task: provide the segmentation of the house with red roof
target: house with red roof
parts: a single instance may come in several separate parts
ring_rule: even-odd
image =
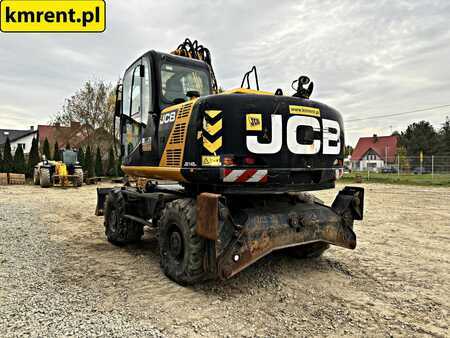
[[[51,125],[39,125],[37,130],[40,149],[42,149],[46,138],[47,139],[52,150],[56,141],[60,149],[64,149],[68,143],[74,150],[88,145],[92,147],[99,147],[105,153],[111,146],[111,135],[102,127],[95,129],[86,124],[82,124],[79,122],[73,121],[68,125],[62,125],[58,123]]]
[[[351,156],[352,170],[364,170],[377,171],[382,168],[390,167],[396,164],[396,160],[398,137],[396,136],[380,136],[374,135],[371,137],[364,137],[360,138]]]
[[[85,129],[79,122],[73,122],[68,126],[63,126],[58,123],[51,125],[38,125],[38,134],[39,144],[42,148],[46,137],[51,147],[57,142],[61,150],[69,143],[71,147],[78,148],[80,145],[88,136]]]

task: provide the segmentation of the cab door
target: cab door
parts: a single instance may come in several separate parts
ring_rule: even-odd
[[[124,77],[123,84],[122,119],[122,124],[121,141],[123,153],[123,163],[126,165],[135,165],[146,164],[144,159],[146,152],[148,154],[152,152],[153,145],[154,123],[152,116],[152,110],[151,71],[150,63],[148,58],[144,57],[135,62],[126,72]]]

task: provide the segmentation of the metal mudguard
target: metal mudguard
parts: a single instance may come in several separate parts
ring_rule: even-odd
[[[106,196],[115,188],[97,188],[97,202],[95,214],[97,216],[103,216],[104,212],[104,207],[106,199]]]
[[[219,212],[219,222],[215,222],[211,214],[207,217],[202,217],[207,205],[210,210],[220,210],[210,201],[219,195],[201,196],[198,200],[198,218],[197,233],[210,240],[216,238],[215,245],[215,273],[222,278],[229,278],[269,253],[276,250],[316,242],[324,242],[353,250],[356,246],[356,236],[353,230],[353,219],[362,219],[362,212],[364,193],[363,188],[351,188],[347,187],[338,194],[331,208],[317,201],[317,199],[300,197],[291,195],[284,198],[277,197],[260,204],[256,207],[239,209],[239,213],[245,214],[243,224],[238,224],[231,213],[227,216]],[[231,222],[234,228],[230,237],[230,231],[224,231],[223,227],[229,227]],[[215,224],[219,225],[219,229],[214,229]]]

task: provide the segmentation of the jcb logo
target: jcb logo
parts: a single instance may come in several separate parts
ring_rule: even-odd
[[[311,144],[303,144],[298,142],[297,134],[299,127],[309,127],[315,130],[319,131],[321,127],[318,118],[307,116],[292,116],[288,119],[286,128],[287,144],[288,149],[294,154],[309,155],[317,154],[322,146],[322,152],[326,155],[338,155],[341,149],[340,138],[341,129],[338,122],[333,120],[326,119],[322,119],[323,130],[322,139],[313,139]],[[271,117],[272,126],[270,143],[260,143],[257,136],[253,135],[245,137],[248,150],[253,153],[260,154],[273,154],[277,153],[281,150],[283,141],[283,134],[282,115],[273,114]],[[247,120],[247,130],[253,130],[248,128],[248,117]]]
[[[249,131],[262,131],[262,115],[260,114],[255,114],[251,113],[253,114],[247,114],[246,117],[246,129]]]
[[[175,121],[176,115],[176,111],[172,111],[174,112],[171,112],[161,115],[160,120],[160,124],[162,124],[171,123]]]
[[[253,127],[259,126],[260,122],[258,119],[254,118],[250,118],[250,125]]]

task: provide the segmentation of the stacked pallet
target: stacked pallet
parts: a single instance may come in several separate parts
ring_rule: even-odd
[[[9,176],[9,184],[12,185],[23,185],[26,183],[25,179],[25,175],[23,174],[18,174],[10,173]]]
[[[0,185],[7,185],[8,183],[8,174],[6,173],[0,173]]]

